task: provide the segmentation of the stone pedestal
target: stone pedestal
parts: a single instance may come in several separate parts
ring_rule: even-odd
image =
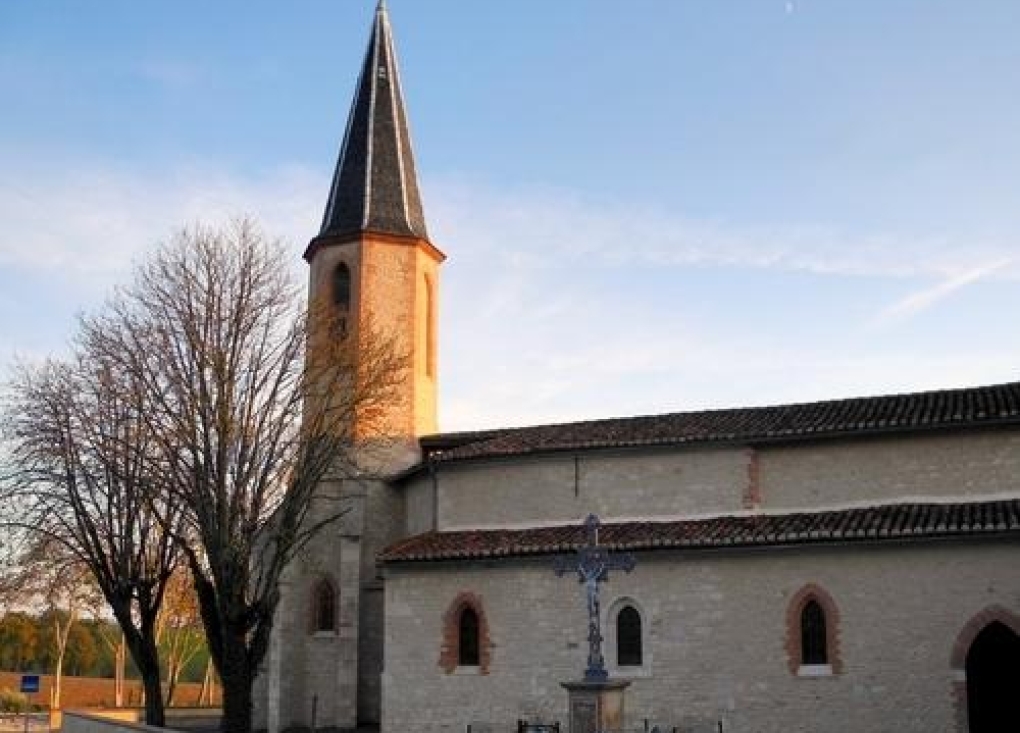
[[[622,731],[624,719],[624,692],[631,682],[627,680],[590,681],[582,680],[560,683],[568,691],[569,733],[598,733],[602,731]]]

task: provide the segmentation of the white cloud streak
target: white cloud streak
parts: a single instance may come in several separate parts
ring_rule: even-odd
[[[646,207],[585,201],[567,192],[555,190],[497,191],[476,184],[449,180],[437,182],[434,213],[444,235],[471,243],[474,249],[497,253],[511,265],[537,267],[566,258],[609,267],[632,262],[657,266],[729,266],[831,275],[898,277],[930,276],[951,277],[973,269],[973,262],[1007,261],[989,276],[1020,279],[1020,240],[961,239],[947,235],[935,237],[914,233],[852,232],[834,225],[794,222],[781,225],[749,225],[716,220],[701,220]]]
[[[807,273],[824,277],[935,279],[940,283],[893,304],[879,315],[887,323],[901,323],[973,283],[1020,279],[1020,245],[1014,242],[855,233],[817,224],[758,226],[698,220],[678,214],[620,204],[596,204],[563,191],[539,189],[508,191],[451,178],[424,181],[433,241],[451,256],[443,281],[441,346],[442,426],[448,430],[717,406],[811,399],[903,389],[923,388],[1011,378],[1010,365],[1020,363],[1020,347],[964,354],[951,351],[927,356],[919,369],[908,345],[892,352],[874,351],[867,340],[838,347],[782,337],[791,324],[778,324],[775,335],[728,330],[687,316],[681,293],[659,293],[656,305],[644,297],[644,282],[627,282],[628,292],[612,293],[613,274],[639,268],[687,272],[698,266],[767,273]],[[124,279],[134,259],[177,227],[197,220],[217,222],[241,213],[255,213],[269,231],[293,243],[295,272],[305,276],[300,254],[318,226],[329,172],[293,166],[245,177],[199,164],[157,174],[101,165],[64,170],[21,165],[0,172],[0,286],[14,278],[73,281],[82,298],[98,301],[112,284]],[[14,351],[19,335],[3,334]]]
[[[52,272],[105,287],[123,274],[138,255],[179,227],[196,221],[219,222],[247,212],[258,216],[268,231],[290,239],[306,239],[316,220],[316,192],[324,185],[313,172],[297,167],[278,170],[260,179],[246,179],[196,165],[159,175],[109,168],[78,169],[66,171],[31,171],[8,169],[0,174],[0,219],[6,223],[0,235],[0,268]]]
[[[966,270],[935,285],[911,294],[894,303],[880,312],[876,320],[878,326],[901,322],[913,317],[945,300],[962,289],[992,277],[997,273],[1006,269],[1013,264],[1013,259],[1006,259]]]
[[[1020,278],[1020,241],[968,241],[882,233],[858,234],[819,224],[792,223],[780,226],[758,226],[696,219],[647,208],[586,201],[566,191],[539,188],[507,192],[450,178],[427,182],[427,204],[435,240],[467,261],[484,261],[521,272],[552,267],[568,260],[609,268],[631,263],[666,267],[723,266],[835,275],[898,277],[930,276],[945,278],[950,291],[979,278]],[[155,175],[124,169],[100,167],[48,171],[9,167],[0,173],[0,216],[6,225],[0,236],[0,266],[34,269],[66,268],[83,275],[121,269],[133,256],[176,226],[200,219],[216,221],[241,213],[256,213],[270,230],[302,244],[314,233],[328,182],[326,173],[296,166],[281,168],[252,179],[195,164]],[[995,263],[975,268],[974,261]]]

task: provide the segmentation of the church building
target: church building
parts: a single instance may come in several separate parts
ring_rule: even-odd
[[[274,733],[299,728],[342,730],[378,725],[384,733],[510,732],[520,720],[568,723],[566,683],[583,675],[588,651],[588,609],[576,576],[557,577],[552,560],[586,543],[585,517],[600,517],[599,544],[634,556],[636,566],[602,584],[598,616],[609,677],[628,680],[623,717],[628,731],[650,724],[686,732],[792,733],[1020,731],[1020,383],[763,407],[724,409],[446,434],[437,430],[437,318],[443,255],[427,232],[388,12],[380,2],[320,230],[306,249],[310,299],[328,299],[355,332],[369,322],[396,338],[404,354],[402,392],[385,410],[385,426],[399,446],[376,471],[323,484],[349,509],[338,524],[323,532],[286,574],[269,653],[257,681],[256,726]]]

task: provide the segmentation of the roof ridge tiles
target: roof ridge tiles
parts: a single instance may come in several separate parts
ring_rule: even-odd
[[[929,502],[896,503],[857,508],[769,515],[766,522],[756,522],[754,517],[729,515],[708,519],[626,522],[605,522],[603,526],[610,548],[621,550],[686,548],[853,541],[1000,534],[1020,531],[1020,498],[948,504]],[[574,524],[509,530],[468,530],[441,532],[432,531],[395,543],[381,553],[380,559],[385,562],[402,562],[489,557],[507,557],[564,552],[578,547],[585,541],[579,529]]]
[[[705,410],[545,424],[523,427],[434,435],[421,439],[427,460],[434,463],[535,453],[639,446],[782,440],[858,434],[888,430],[905,431],[1012,423],[1020,413],[1020,382],[984,386],[740,408],[714,408]],[[994,411],[983,408],[991,399],[1003,407]]]

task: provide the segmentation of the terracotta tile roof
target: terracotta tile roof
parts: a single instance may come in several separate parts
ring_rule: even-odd
[[[1020,499],[964,503],[910,503],[818,512],[775,515],[734,516],[691,520],[605,523],[599,529],[600,543],[617,550],[693,549],[866,541],[875,541],[1005,534],[1020,534]],[[584,529],[578,524],[527,529],[432,532],[415,536],[390,545],[378,558],[386,563],[530,556],[560,553],[574,550],[585,542]]]
[[[1000,385],[773,406],[687,412],[485,431],[428,436],[420,441],[427,459],[441,462],[582,449],[658,445],[762,442],[887,432],[899,432],[1005,424],[1020,424],[1020,381]]]

